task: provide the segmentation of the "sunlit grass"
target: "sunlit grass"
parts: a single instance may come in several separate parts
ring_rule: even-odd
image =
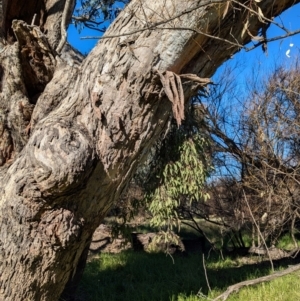
[[[210,293],[205,279],[202,258],[202,254],[191,254],[186,257],[178,256],[171,257],[164,254],[152,254],[141,252],[126,251],[119,254],[101,254],[99,258],[94,260],[87,265],[81,285],[80,290],[85,296],[84,301],[133,301],[200,301],[199,291],[210,298],[214,298],[225,290],[228,286],[244,280],[253,279],[270,273],[270,267],[269,263],[259,264],[250,264],[241,266],[237,260],[227,257],[223,261],[218,254],[211,254],[210,258],[205,260],[209,282],[212,292]],[[239,293],[231,296],[228,301],[239,301],[300,300],[300,280],[298,274],[292,274],[267,283],[242,289]],[[277,268],[286,268],[288,263],[283,263]]]
[[[260,301],[264,300],[269,301],[293,301],[300,300],[300,281],[299,275],[295,274],[291,274],[286,276],[276,279],[270,282],[263,283],[256,286],[251,287],[247,287],[243,289],[237,294],[232,295],[227,301],[239,301],[243,300],[256,301]]]
[[[291,250],[295,248],[294,242],[293,242],[289,233],[288,233],[280,237],[280,238],[277,244],[277,247],[286,250]],[[298,245],[299,247],[300,245],[299,236],[298,234],[296,238]]]
[[[241,261],[239,257],[234,256],[222,255],[213,251],[205,255],[205,263],[209,284],[212,289],[210,293],[205,277],[201,252],[186,255],[182,254],[171,257],[164,254],[151,254],[143,252],[126,251],[118,254],[102,254],[87,265],[79,290],[82,297],[80,301],[180,301],[194,301],[204,300],[203,296],[213,299],[226,290],[229,285],[270,274],[270,262],[259,263],[254,260]],[[300,280],[299,274],[292,274],[272,281],[251,287],[247,287],[229,297],[228,301],[289,301],[300,300]],[[277,247],[284,249],[293,249],[291,237],[287,234],[280,238]],[[180,232],[181,237],[185,239],[195,238],[200,234],[183,225]],[[207,233],[217,241],[218,227],[208,228]],[[274,263],[276,269],[286,268],[288,264],[293,264],[297,262],[287,261],[279,263]],[[133,229],[138,232],[147,232],[151,231],[147,223],[139,228]],[[251,236],[244,232],[243,239],[249,247],[251,240]],[[209,227],[204,220],[202,227]]]
[[[86,269],[82,284],[85,290],[91,298],[89,300],[149,300],[168,300],[172,296],[173,292],[179,292],[196,293],[199,286],[199,280],[201,273],[201,259],[196,257],[190,259],[187,270],[183,268],[184,264],[184,258],[176,258],[174,265],[172,258],[168,257],[164,254],[150,254],[139,252],[122,252],[124,253],[114,255],[102,254],[99,259],[89,263]]]

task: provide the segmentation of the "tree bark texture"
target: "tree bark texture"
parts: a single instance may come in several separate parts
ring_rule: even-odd
[[[229,1],[180,0],[148,1],[132,0],[107,31],[105,35],[82,63],[80,55],[67,46],[60,56],[54,51],[61,38],[60,25],[65,1],[53,0],[26,1],[26,7],[20,6],[18,0],[2,0],[2,43],[0,53],[1,94],[0,99],[0,300],[58,300],[68,282],[72,280],[90,242],[92,234],[111,206],[119,197],[141,160],[166,127],[172,113],[172,100],[183,91],[186,103],[200,86],[201,78],[210,77],[221,64],[239,50],[239,46],[249,41],[266,23],[262,23],[260,17],[234,2]],[[289,0],[265,0],[252,7],[253,11],[259,6],[265,17],[271,18],[299,1]],[[34,24],[30,26],[34,13],[38,16]],[[248,19],[248,31],[243,30]],[[248,6],[250,1],[239,1]]]

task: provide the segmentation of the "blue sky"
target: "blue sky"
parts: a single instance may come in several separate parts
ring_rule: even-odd
[[[219,83],[226,72],[227,72],[228,68],[232,70],[230,75],[233,76],[234,80],[236,93],[239,99],[233,99],[232,95],[228,95],[228,100],[232,105],[233,108],[236,112],[238,108],[237,106],[243,102],[242,99],[248,94],[247,84],[254,80],[261,81],[269,75],[278,65],[282,65],[288,68],[300,54],[300,34],[299,34],[283,39],[268,43],[268,49],[267,53],[264,53],[261,46],[249,51],[242,50],[237,53],[220,67],[212,78],[215,83]],[[300,4],[297,4],[286,11],[274,20],[278,23],[283,24],[285,28],[292,32],[300,29]],[[283,35],[286,32],[274,25],[271,25],[267,32],[267,38],[270,38]],[[250,47],[254,44],[252,42],[245,46]]]
[[[94,47],[98,40],[94,39],[82,40],[81,37],[90,36],[99,36],[100,32],[89,30],[91,29],[83,29],[81,33],[78,32],[74,25],[70,24],[68,30],[68,40],[70,44],[71,44],[80,51],[84,54],[85,54],[89,53],[92,48]]]
[[[233,65],[236,61],[244,63],[243,66],[243,72],[252,72],[253,64],[258,65],[263,69],[269,69],[270,66],[274,66],[274,63],[285,62],[292,61],[292,59],[299,55],[300,47],[300,34],[289,37],[276,41],[268,43],[268,54],[263,53],[261,46],[257,48],[248,52],[243,50],[235,54],[231,61]],[[300,29],[300,3],[285,11],[285,12],[275,19],[276,22],[284,25],[288,30],[293,31]],[[276,26],[271,24],[267,32],[267,38],[283,35],[285,32]],[[219,72],[221,72],[223,68],[220,68]],[[250,43],[249,47],[254,44]]]

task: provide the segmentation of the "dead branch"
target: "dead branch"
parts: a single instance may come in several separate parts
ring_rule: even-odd
[[[212,291],[210,286],[208,278],[207,271],[205,263],[205,257],[204,253],[202,253],[203,267],[205,275],[206,282],[210,293]]]
[[[75,0],[66,0],[65,5],[65,6],[62,17],[61,26],[61,39],[56,49],[57,53],[61,53],[62,50],[66,42],[67,36],[67,31],[68,21],[68,17],[73,11],[75,3]]]
[[[266,39],[264,39],[261,41],[250,47],[242,47],[244,48],[246,52],[248,52],[260,46],[264,43],[267,43],[279,40],[296,35],[300,33],[300,29],[294,31],[286,34],[281,35]]]
[[[300,263],[296,265],[291,266],[283,271],[279,271],[270,275],[261,277],[251,280],[240,282],[228,287],[226,291],[213,300],[214,301],[220,300],[225,301],[232,293],[237,292],[242,288],[246,286],[256,285],[257,284],[270,281],[275,279],[292,273],[296,271],[300,270]]]

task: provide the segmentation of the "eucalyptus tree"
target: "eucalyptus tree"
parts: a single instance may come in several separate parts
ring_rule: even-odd
[[[85,261],[93,232],[113,204],[117,200],[147,151],[165,130],[172,113],[179,125],[184,117],[184,106],[197,91],[209,82],[209,78],[219,66],[254,38],[257,47],[268,42],[265,30],[274,17],[300,1],[296,0],[239,0],[160,0],[154,1],[132,0],[110,26],[103,37],[84,60],[76,51],[65,45],[66,29],[72,17],[75,0],[30,0],[22,2],[15,0],[1,0],[0,5],[1,24],[0,61],[1,89],[0,106],[0,183],[0,300],[58,300],[63,293],[64,299],[72,298],[68,293],[73,291]],[[293,34],[277,23],[289,35]]]

